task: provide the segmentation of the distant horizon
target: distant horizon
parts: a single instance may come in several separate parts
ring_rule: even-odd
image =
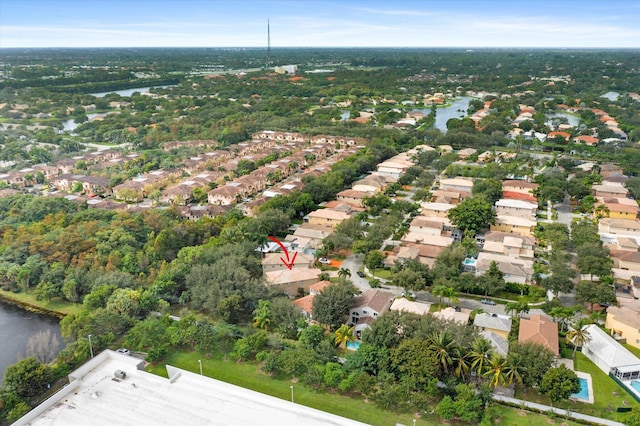
[[[593,0],[532,0],[525,2],[506,0],[452,0],[444,2],[433,0],[325,0],[303,1],[279,0],[96,0],[89,2],[74,0],[3,0],[0,6],[0,48],[238,48],[267,48],[267,23],[269,19],[272,49],[283,48],[444,48],[473,49],[490,48],[543,49],[640,49],[640,2],[621,0],[604,2]]]
[[[312,50],[333,49],[347,50],[349,49],[372,50],[381,49],[388,50],[401,49],[412,50],[485,50],[558,50],[577,51],[590,50],[594,51],[613,50],[636,50],[640,51],[640,47],[549,47],[541,46],[537,47],[519,46],[484,46],[480,47],[476,46],[392,46],[281,46],[275,47],[271,46],[271,51],[284,50],[299,50],[308,49]],[[50,46],[40,47],[36,46],[12,47],[0,47],[0,51],[5,50],[78,50],[102,49],[109,50],[164,49],[204,49],[227,50],[262,50],[267,51],[267,46],[79,46]]]

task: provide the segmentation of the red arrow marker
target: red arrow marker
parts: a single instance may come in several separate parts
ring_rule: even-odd
[[[286,248],[283,243],[276,238],[272,236],[268,236],[268,238],[279,245],[285,254],[286,255],[286,259],[281,257],[280,259],[283,263],[290,270],[292,270],[295,260],[297,256],[297,252],[294,252],[294,253],[290,260],[290,258],[289,254]]]

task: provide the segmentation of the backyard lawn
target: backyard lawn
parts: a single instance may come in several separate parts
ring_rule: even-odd
[[[625,414],[616,412],[617,407],[633,407],[638,404],[626,391],[588,359],[582,353],[578,352],[574,363],[575,370],[591,374],[594,393],[594,404],[571,401],[564,401],[554,404],[557,407],[585,414],[618,421],[624,423]],[[548,397],[539,393],[535,390],[530,390],[526,392],[520,391],[516,393],[516,398],[522,399],[547,405],[552,405]]]
[[[346,397],[340,394],[313,390],[300,383],[294,383],[290,380],[270,377],[258,371],[256,363],[237,363],[231,359],[225,361],[218,357],[212,358],[205,358],[195,352],[190,353],[171,351],[162,364],[154,365],[146,368],[150,372],[167,378],[165,365],[167,364],[195,372],[199,371],[198,358],[202,361],[203,374],[210,377],[287,400],[291,399],[291,392],[290,385],[294,386],[294,402],[373,425],[386,426],[393,426],[397,424],[412,425],[415,417],[417,425],[439,425],[443,423],[437,415],[425,415],[421,418],[417,418],[410,414],[404,413],[400,414],[382,410],[373,403],[368,403],[358,397]],[[563,419],[552,419],[543,415],[503,406],[497,406],[500,417],[495,424],[530,426],[539,426],[553,424],[575,425]]]

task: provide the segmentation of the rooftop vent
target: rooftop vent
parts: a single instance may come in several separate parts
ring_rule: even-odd
[[[114,373],[114,377],[121,380],[125,379],[126,375],[126,372],[122,370],[116,370]]]

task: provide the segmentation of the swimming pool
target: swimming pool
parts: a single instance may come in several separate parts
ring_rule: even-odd
[[[637,391],[640,392],[640,381],[631,381],[630,386]]]
[[[466,266],[475,266],[477,262],[477,260],[473,258],[465,258],[464,262],[462,263]]]
[[[579,378],[579,380],[581,388],[579,392],[571,395],[571,397],[582,400],[588,401],[589,399],[588,383],[587,379],[581,378]],[[640,387],[640,382],[635,382],[639,385]]]
[[[358,341],[354,341],[352,342],[347,342],[347,346],[346,344],[348,350],[358,350],[360,346],[360,342]]]

